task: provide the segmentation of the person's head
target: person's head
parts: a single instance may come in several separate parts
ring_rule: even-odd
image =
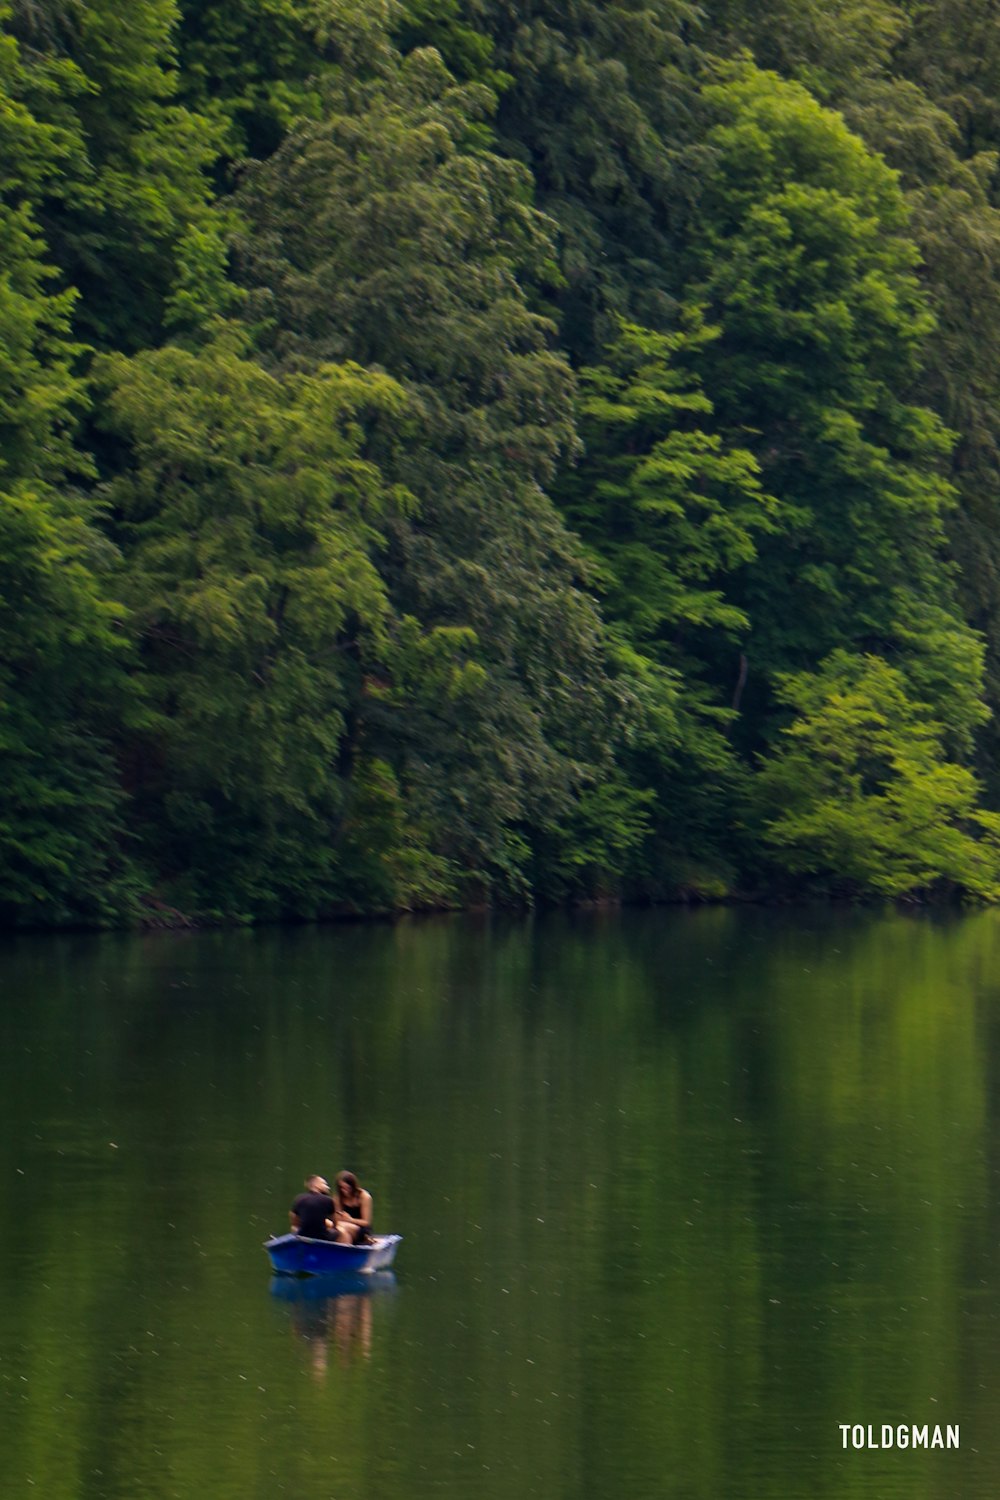
[[[305,1179],[305,1186],[308,1191],[321,1194],[330,1195],[330,1188],[325,1178],[322,1174],[312,1174]]]
[[[354,1173],[350,1171],[343,1171],[336,1177],[336,1187],[338,1195],[341,1199],[355,1199],[360,1194],[360,1184]]]

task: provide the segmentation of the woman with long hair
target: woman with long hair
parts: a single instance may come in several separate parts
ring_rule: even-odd
[[[373,1202],[370,1194],[362,1188],[355,1174],[349,1171],[343,1171],[337,1176],[334,1187],[334,1217],[336,1239],[343,1244],[370,1244],[373,1213]]]

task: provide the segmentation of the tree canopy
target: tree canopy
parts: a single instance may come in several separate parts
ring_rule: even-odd
[[[997,24],[982,0],[851,0],[689,5],[686,0],[261,0],[3,0],[0,10],[0,729],[0,917],[6,924],[295,918],[476,903],[709,897],[802,889],[912,899],[943,892],[993,901],[1000,892],[1000,543],[1000,242]]]

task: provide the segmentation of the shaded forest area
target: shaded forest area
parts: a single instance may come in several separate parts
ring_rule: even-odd
[[[0,921],[7,925],[266,919],[599,898],[654,900],[809,892],[854,897],[1000,896],[1000,31],[992,0],[404,0],[3,0],[0,14]]]

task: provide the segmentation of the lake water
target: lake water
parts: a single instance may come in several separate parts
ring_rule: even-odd
[[[1000,913],[933,918],[866,912],[715,910],[453,920],[191,935],[24,937],[0,945],[0,1495],[58,1500],[269,1500],[284,1494],[323,1500],[620,1500],[983,1498],[1000,1490]],[[310,1298],[271,1280],[261,1240],[282,1228],[305,1173],[353,1167],[375,1195],[377,1228],[403,1233],[395,1284],[340,1298]],[[843,1450],[841,1424],[961,1424],[959,1451]]]

